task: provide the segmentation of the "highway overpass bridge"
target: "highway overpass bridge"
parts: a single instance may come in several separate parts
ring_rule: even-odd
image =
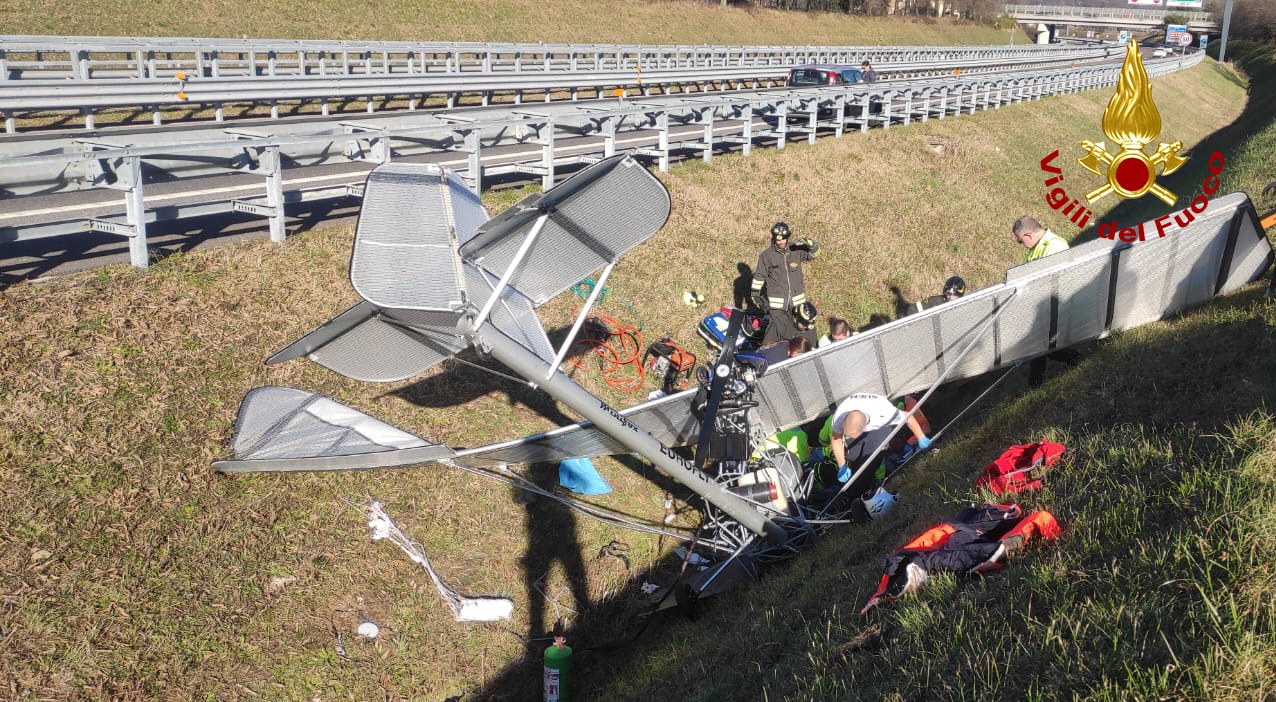
[[[1215,15],[1209,12],[1138,8],[1054,6],[1048,5],[1005,5],[1006,14],[1016,19],[1020,24],[1035,25],[1039,43],[1044,43],[1055,37],[1060,27],[1081,27],[1091,29],[1124,29],[1136,31],[1150,31],[1164,26],[1166,14],[1171,14],[1186,21],[1189,32],[1213,34],[1219,32],[1219,24]]]

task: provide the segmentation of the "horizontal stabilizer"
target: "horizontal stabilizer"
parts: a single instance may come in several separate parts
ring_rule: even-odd
[[[455,327],[458,316],[452,313],[411,310],[386,310],[364,300],[270,357],[266,363],[275,364],[305,356],[338,373],[357,380],[373,382],[392,382],[416,376],[466,348],[469,344],[457,336]]]
[[[321,395],[286,387],[261,387],[249,392],[241,404],[232,441],[234,460],[216,462],[213,468],[223,472],[335,471],[408,466],[449,460],[456,454],[448,447],[431,443]]]

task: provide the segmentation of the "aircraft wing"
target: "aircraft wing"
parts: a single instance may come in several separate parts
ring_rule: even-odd
[[[1218,198],[1191,225],[1163,238],[1131,243],[1095,239],[1064,252],[1010,269],[1002,283],[777,364],[759,380],[760,420],[771,429],[790,427],[818,417],[851,393],[866,392],[895,396],[927,389],[968,344],[974,346],[945,379],[953,380],[975,376],[1060,349],[1149,323],[1232,291],[1259,278],[1272,263],[1273,251],[1247,195],[1237,193]],[[618,453],[624,450],[586,422],[484,447],[462,458],[462,462],[501,462],[514,464]],[[626,409],[624,416],[669,447],[694,443],[699,427],[689,408],[695,391],[688,391]],[[1003,304],[1007,305],[986,333],[976,339],[976,333]]]

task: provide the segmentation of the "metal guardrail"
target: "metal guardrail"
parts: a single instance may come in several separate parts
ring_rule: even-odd
[[[246,132],[258,137],[288,137],[305,134],[362,133],[373,139],[378,132],[430,124],[453,124],[460,117],[454,112],[437,117],[416,112],[384,111],[376,114],[351,115],[339,120],[317,117],[307,120],[290,120],[281,123],[263,122],[232,128],[211,124],[182,125],[174,130],[140,129],[131,132],[103,132],[90,137],[43,134],[17,139],[0,139],[0,159],[11,159],[34,154],[67,154],[72,161],[66,167],[53,165],[18,169],[0,169],[0,198],[36,194],[47,194],[97,186],[97,178],[81,166],[96,160],[91,150],[116,146],[139,148],[170,145],[178,141],[193,143],[238,141]],[[195,159],[165,158],[147,161],[147,172],[151,178],[171,179],[223,173],[224,166]],[[345,155],[330,148],[328,144],[319,144],[308,150],[297,148],[285,154],[290,164],[297,166],[325,165],[345,159]],[[920,64],[894,64],[901,69],[893,75],[909,74],[915,76],[952,75],[952,64]],[[1005,70],[1003,58],[964,62],[958,70],[970,74]],[[557,78],[538,75],[523,78],[522,86],[555,85]],[[634,97],[646,100],[663,90],[645,80],[641,90],[632,91]],[[396,145],[395,150],[407,156],[428,152],[430,147],[405,143]],[[1063,56],[1090,56],[1092,61],[1102,61],[1111,47]],[[1026,64],[1015,64],[1019,70],[1030,70],[1055,65],[1059,61],[1036,61]],[[545,111],[547,103],[516,103],[513,109]],[[680,90],[681,95],[705,96],[708,92],[703,81],[697,91]],[[692,76],[720,75],[722,71],[684,71],[679,74]],[[1072,66],[1085,65],[1087,59],[1064,62]],[[713,83],[727,93],[728,81]],[[879,89],[886,90],[893,81],[881,81]],[[600,103],[610,109],[615,99]],[[567,105],[584,103],[562,100]],[[778,69],[782,75],[788,69]]]
[[[1214,13],[1208,12],[1137,8],[1058,6],[1009,4],[1005,6],[1005,13],[1014,17],[1025,16],[1035,18],[1041,17],[1074,18],[1082,18],[1096,20],[1142,20],[1152,24],[1163,22],[1166,15],[1170,13],[1183,18],[1188,22],[1195,22],[1213,24],[1218,21]]]
[[[790,69],[786,66],[757,66],[749,67],[601,71],[450,73],[416,75],[378,74],[361,76],[176,79],[135,80],[125,79],[0,81],[0,113],[6,114],[6,131],[14,132],[16,115],[40,111],[77,110],[85,116],[86,128],[94,128],[93,113],[109,108],[149,106],[153,111],[152,124],[161,125],[160,108],[178,105],[213,105],[213,121],[224,121],[225,105],[270,103],[272,118],[279,118],[279,101],[320,102],[321,114],[327,115],[329,100],[366,99],[371,112],[374,99],[407,95],[407,109],[416,109],[418,101],[442,94],[450,108],[464,95],[478,95],[485,106],[498,94],[512,94],[514,103],[522,103],[525,93],[539,93],[547,103],[558,93],[565,99],[578,99],[582,90],[601,98],[606,88],[677,89],[684,93],[688,85],[698,86],[697,92],[704,92],[706,85],[728,90],[747,83],[780,84]],[[907,78],[958,69],[971,70],[1089,60],[1109,56],[1112,48],[1070,47],[1066,49],[1015,55],[984,50],[981,57],[961,60],[894,61],[878,64],[879,75]]]
[[[418,54],[396,42],[382,47],[381,71],[353,72],[347,60],[341,70],[325,75],[320,57],[317,72],[310,72],[306,50],[294,49],[296,64],[281,63],[275,43],[241,41],[271,57],[262,76],[255,61],[248,72],[224,76],[216,63],[210,67],[196,61],[194,72],[160,69],[144,60],[139,49],[136,76],[103,78],[88,68],[90,59],[79,59],[79,70],[65,77],[0,80],[0,111],[7,133],[16,133],[18,116],[35,112],[77,110],[86,128],[95,129],[95,113],[110,108],[150,109],[154,125],[163,124],[162,108],[197,105],[210,107],[214,121],[224,121],[226,105],[269,104],[271,118],[278,118],[280,101],[319,105],[322,115],[329,114],[328,100],[372,99],[405,96],[408,110],[432,95],[445,95],[448,108],[465,95],[479,95],[485,106],[496,93],[508,93],[519,103],[525,91],[541,91],[547,101],[558,91],[568,91],[570,99],[577,99],[581,89],[599,91],[606,87],[684,85],[697,82],[697,70],[709,81],[778,80],[790,66],[812,63],[852,63],[872,59],[880,71],[911,75],[955,65],[976,67],[1034,60],[1083,60],[1090,55],[1074,47],[745,47],[701,47],[493,45],[469,44],[465,49],[483,53],[479,71],[454,70],[463,54],[447,54],[446,70],[428,71],[428,63],[412,64]],[[0,76],[26,74],[5,69],[5,47],[60,47],[53,38],[19,37],[6,44],[0,37]],[[180,45],[209,40],[147,40],[147,55],[154,55],[157,46]],[[573,57],[565,68],[552,70],[552,59],[561,48]],[[55,50],[34,51],[37,66],[62,65],[49,57]],[[122,47],[141,40],[104,38],[101,47]],[[68,55],[88,55],[82,44],[67,47]],[[541,60],[524,63],[521,56],[534,51]],[[40,70],[33,75],[60,75],[59,71]],[[358,49],[364,56],[372,50],[361,44]]]
[[[365,131],[356,124],[318,134],[269,135],[238,132],[210,142],[185,142],[143,147],[109,144],[84,144],[81,152],[0,160],[0,173],[56,170],[87,185],[124,191],[125,216],[103,216],[25,228],[0,227],[0,240],[24,240],[84,231],[101,231],[128,237],[133,265],[147,266],[146,227],[153,221],[237,211],[268,218],[272,240],[283,241],[287,204],[357,194],[363,172],[351,172],[318,187],[304,186],[284,192],[283,172],[293,153],[337,152],[347,161],[381,163],[406,156],[405,152],[459,155],[468,164],[463,173],[477,193],[487,177],[509,172],[540,176],[548,187],[562,168],[621,151],[620,134],[649,134],[652,145],[628,149],[639,156],[654,159],[661,170],[667,170],[672,153],[698,152],[708,162],[719,148],[738,145],[747,156],[757,140],[772,140],[779,149],[794,135],[814,142],[819,130],[841,137],[848,127],[862,130],[969,113],[1019,101],[1113,85],[1120,74],[1116,66],[1096,68],[1067,68],[1021,74],[928,79],[895,85],[867,84],[834,88],[770,91],[710,97],[663,96],[607,106],[561,103],[538,106],[544,113],[527,113],[512,107],[496,108],[504,114],[441,115],[438,122],[398,125]],[[264,195],[222,198],[147,210],[144,194],[148,169],[192,162],[265,179]],[[510,143],[531,144],[536,155],[485,167],[485,150]],[[1199,54],[1146,62],[1153,77],[1194,65],[1203,57]],[[566,145],[558,142],[582,136],[595,138],[591,143]],[[760,116],[771,122],[763,127],[755,122]]]
[[[194,77],[348,75],[449,72],[622,70],[801,65],[807,63],[849,63],[864,60],[935,61],[979,58],[987,52],[1005,50],[997,46],[754,46],[411,42],[42,36],[0,35],[0,81],[23,79],[164,78],[181,72]],[[1026,57],[1051,47],[1012,46],[1013,56]]]

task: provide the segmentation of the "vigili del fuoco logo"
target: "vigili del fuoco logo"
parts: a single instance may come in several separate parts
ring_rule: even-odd
[[[1088,171],[1106,179],[1106,183],[1086,193],[1084,197],[1087,206],[1112,193],[1126,199],[1135,199],[1150,193],[1172,207],[1177,203],[1178,196],[1156,182],[1158,175],[1169,175],[1183,166],[1188,159],[1179,153],[1183,146],[1182,141],[1160,142],[1156,151],[1149,156],[1143,149],[1160,135],[1161,116],[1152,98],[1151,85],[1137,42],[1130,40],[1115,92],[1103,113],[1101,123],[1103,134],[1120,149],[1109,152],[1106,142],[1082,141],[1081,146],[1087,154],[1076,161]],[[1164,237],[1172,223],[1184,228],[1208,206],[1208,196],[1217,192],[1224,161],[1222,154],[1216,151],[1209,158],[1209,174],[1202,183],[1203,195],[1198,196],[1180,213],[1171,213],[1154,219],[1157,236]],[[1056,185],[1063,180],[1062,170],[1051,163],[1060,155],[1057,149],[1040,161],[1041,170],[1052,175],[1045,180],[1046,188],[1055,187],[1046,194],[1046,201],[1055,210],[1066,216],[1082,230],[1094,213]],[[1123,228],[1114,221],[1098,225],[1098,237],[1120,240],[1128,242],[1145,240],[1144,224]]]

